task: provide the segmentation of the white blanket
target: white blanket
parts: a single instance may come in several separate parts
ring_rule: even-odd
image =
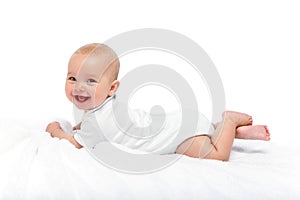
[[[135,175],[117,172],[104,166],[91,157],[89,153],[84,149],[77,150],[68,141],[51,138],[48,133],[42,131],[41,127],[36,126],[36,130],[14,123],[2,122],[0,126],[0,199],[131,199],[242,199],[300,199],[300,173],[299,148],[265,142],[236,140],[233,149],[229,162],[196,159],[183,156],[174,164],[160,171],[151,174]]]

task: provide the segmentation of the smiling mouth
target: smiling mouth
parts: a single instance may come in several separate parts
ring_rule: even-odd
[[[88,100],[90,97],[81,96],[77,95],[74,96],[74,97],[77,102],[82,103]]]

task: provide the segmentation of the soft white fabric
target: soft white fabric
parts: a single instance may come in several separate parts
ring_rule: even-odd
[[[152,135],[157,131],[152,131],[153,129],[151,122],[153,120],[153,116],[141,110],[129,110],[129,115],[131,119],[125,117],[121,120],[124,125],[121,129],[117,122],[114,115],[113,106],[124,106],[117,103],[115,103],[115,96],[108,99],[100,106],[90,111],[88,111],[84,114],[80,130],[76,131],[75,138],[80,144],[86,147],[91,148],[95,147],[100,142],[107,141],[123,145],[131,149],[160,154],[166,154],[175,153],[176,148],[186,139],[196,135],[205,134],[212,134],[214,129],[209,120],[199,113],[198,116],[198,125],[195,132],[184,132],[184,134],[180,133],[181,117],[181,111],[174,111],[165,115],[165,122],[156,135]],[[141,127],[146,127],[150,124],[150,128],[138,128]],[[157,119],[162,115],[156,115]],[[134,132],[134,135],[129,134]]]
[[[0,123],[0,144],[2,148],[0,152],[0,199],[119,199],[137,200],[144,199],[231,199],[263,199],[300,199],[300,166],[299,153],[300,147],[291,147],[265,142],[236,140],[233,149],[229,163],[213,160],[202,160],[183,156],[172,165],[156,173],[140,175],[124,174],[113,170],[104,166],[98,162],[84,149],[77,149],[67,141],[51,138],[49,134],[37,129],[21,126],[17,120],[10,123]],[[161,155],[163,159],[172,156],[180,156],[175,154],[173,155]]]

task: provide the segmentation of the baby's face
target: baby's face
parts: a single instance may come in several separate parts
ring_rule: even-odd
[[[90,110],[102,104],[107,97],[111,96],[115,92],[112,89],[112,84],[111,80],[108,75],[102,76],[108,64],[106,60],[100,56],[92,56],[80,54],[74,54],[69,62],[67,80],[66,79],[65,89],[66,95],[70,101],[72,101],[77,108],[85,110]]]

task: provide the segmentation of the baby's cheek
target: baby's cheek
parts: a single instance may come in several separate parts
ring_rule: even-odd
[[[105,101],[106,97],[104,94],[98,94],[96,93],[94,97],[94,103],[95,105],[94,106],[96,107],[100,105]]]
[[[66,85],[65,89],[65,93],[68,99],[71,101],[73,100],[72,94],[73,90],[74,89]]]

